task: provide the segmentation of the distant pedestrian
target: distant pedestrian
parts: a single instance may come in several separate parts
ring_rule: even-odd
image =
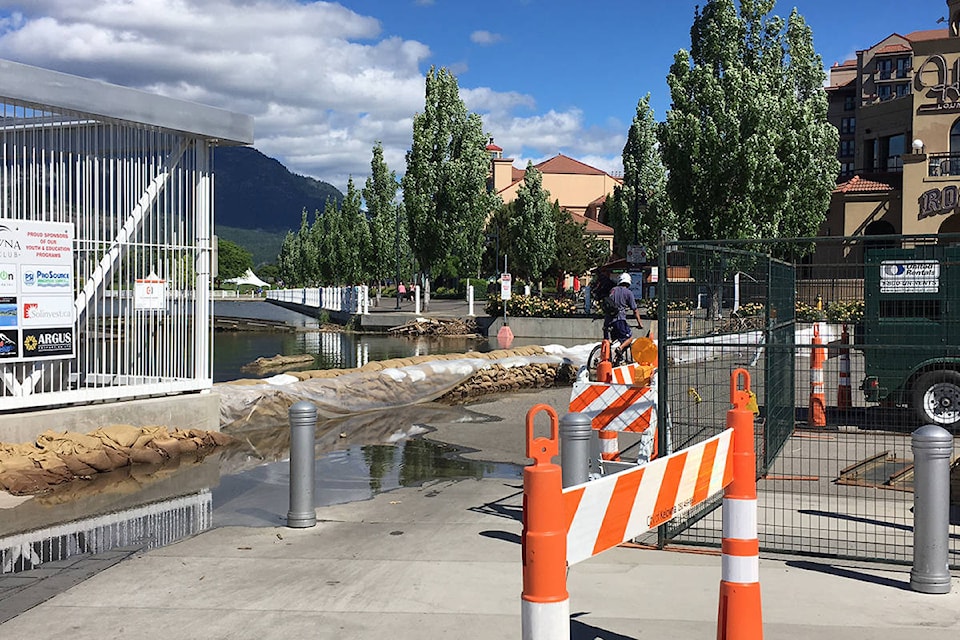
[[[398,287],[398,297],[401,301],[405,300],[407,291],[405,285],[401,282]]]

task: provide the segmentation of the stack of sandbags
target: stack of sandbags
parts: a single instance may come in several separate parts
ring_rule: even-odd
[[[192,429],[171,431],[165,426],[136,427],[129,425],[110,425],[86,434],[66,431],[60,432],[49,430],[40,435],[34,443],[12,444],[0,444],[0,488],[17,495],[42,493],[55,485],[78,478],[86,478],[133,464],[160,464],[189,452],[204,451],[230,443],[233,439],[221,433]]]

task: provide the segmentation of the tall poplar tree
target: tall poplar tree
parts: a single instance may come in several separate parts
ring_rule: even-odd
[[[406,255],[406,233],[402,233],[399,217],[399,208],[395,200],[398,188],[395,172],[389,170],[383,156],[382,142],[378,141],[373,147],[371,163],[371,174],[367,179],[362,192],[370,222],[371,238],[371,276],[377,280],[379,297],[379,288],[389,276],[399,277],[400,255]]]
[[[486,182],[490,161],[486,151],[481,119],[477,114],[468,113],[460,97],[456,77],[444,68],[436,69],[432,67],[426,75],[424,111],[414,116],[412,145],[406,156],[407,169],[401,181],[411,249],[424,279],[424,301],[429,306],[430,274],[451,256],[457,257],[463,272],[477,272],[484,243],[483,230],[487,215],[494,209],[498,197],[487,192]]]
[[[638,244],[652,248],[658,246],[662,233],[675,238],[677,231],[677,221],[666,193],[666,173],[657,144],[657,125],[650,103],[650,95],[646,94],[638,103],[633,121],[622,154],[624,172],[622,184],[615,187],[612,196],[606,200],[603,207],[606,223],[614,229],[614,252],[624,257],[627,245]]]
[[[518,261],[514,269],[529,280],[540,282],[543,275],[553,262],[556,254],[556,227],[548,192],[542,188],[542,174],[528,161],[522,184],[518,188],[513,214],[509,221],[509,232],[514,244]]]
[[[813,48],[812,33],[795,9],[787,21],[772,15],[774,0],[740,0],[739,16],[733,0],[710,0],[694,15],[690,51],[678,51],[667,79],[673,104],[660,131],[660,149],[668,172],[667,191],[680,220],[681,238],[711,239],[722,238],[752,239],[814,235],[826,213],[839,169],[837,158],[838,132],[826,119],[827,102],[822,61]]]

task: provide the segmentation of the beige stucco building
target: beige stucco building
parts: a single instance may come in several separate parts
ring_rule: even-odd
[[[857,59],[834,65],[830,72],[828,117],[840,132],[841,177],[821,232],[822,236],[943,233],[960,231],[960,0],[948,0],[948,28],[890,35],[867,49],[857,52]]]
[[[534,166],[542,175],[542,189],[549,192],[551,201],[557,201],[561,209],[566,209],[577,223],[586,224],[586,232],[606,242],[612,253],[613,229],[598,220],[599,211],[605,199],[621,181],[608,173],[559,153],[551,158]],[[491,157],[490,188],[501,197],[505,204],[516,200],[518,190],[524,179],[525,170],[513,167],[513,159],[503,157],[503,150],[491,140],[486,148]]]

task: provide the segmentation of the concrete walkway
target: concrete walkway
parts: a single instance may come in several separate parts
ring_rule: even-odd
[[[309,529],[227,527],[213,530],[183,542],[121,562],[0,626],[2,638],[68,637],[77,640],[130,637],[144,640],[313,638],[419,640],[426,638],[519,639],[521,582],[520,525],[521,485],[515,480],[484,479],[434,483],[378,495],[374,500],[317,509],[319,524]],[[909,569],[818,560],[765,558],[760,562],[766,638],[872,640],[880,638],[955,639],[960,631],[960,592],[931,597],[908,591]],[[620,547],[573,567],[569,573],[573,638],[684,640],[715,637],[720,557],[706,553],[681,553]]]
[[[9,580],[28,580],[30,575],[0,579],[11,588],[0,592],[0,613],[16,605],[25,610],[0,626],[0,639],[68,637],[72,640],[127,638],[167,640],[330,638],[412,640],[443,638],[520,639],[521,553],[520,549],[522,486],[517,478],[489,477],[457,481],[437,481],[377,495],[373,500],[318,508],[318,525],[301,531],[280,527],[221,527],[165,548],[120,559],[127,552],[119,551],[110,558],[78,558],[69,571],[50,566],[47,577],[33,576],[34,584],[15,588]],[[909,567],[762,555],[761,576],[766,638],[840,640],[955,639],[960,631],[960,589],[946,595],[924,595],[909,591]],[[573,638],[586,640],[715,638],[721,561],[714,550],[664,551],[619,547],[571,568],[568,579]],[[523,424],[527,409],[540,401],[562,409],[569,398],[569,388],[506,395],[476,407],[497,419],[488,422],[432,424],[431,438],[473,449],[468,458],[523,463]],[[265,506],[281,517],[289,507],[285,502]]]

